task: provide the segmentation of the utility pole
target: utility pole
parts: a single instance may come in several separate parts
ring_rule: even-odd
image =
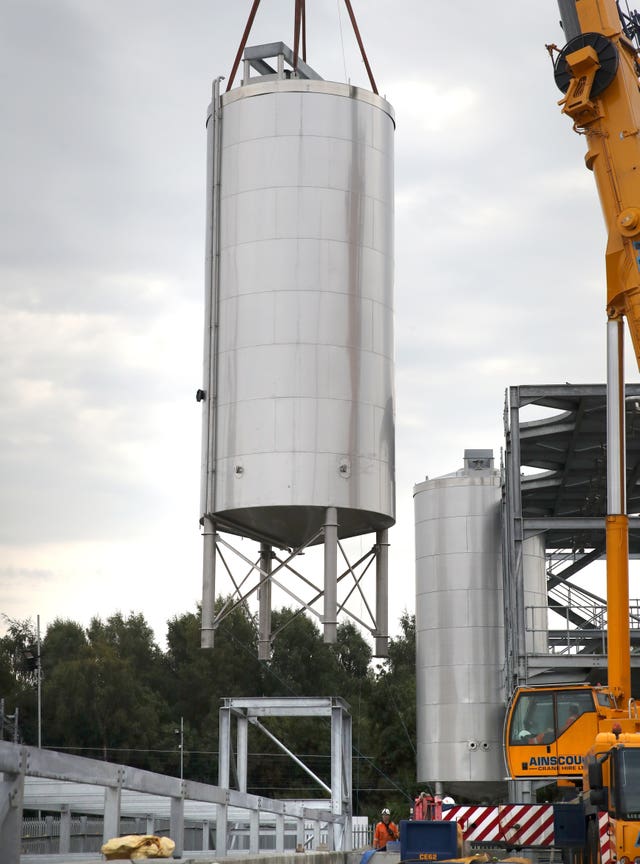
[[[180,728],[174,730],[176,735],[179,735],[180,737],[178,748],[180,753],[180,779],[183,780],[184,772],[184,721],[181,715],[180,722]]]
[[[38,735],[38,748],[42,748],[42,688],[41,651],[40,626],[40,616],[38,613],[37,618],[37,703],[37,713]]]

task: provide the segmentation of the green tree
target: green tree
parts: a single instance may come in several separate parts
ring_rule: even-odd
[[[74,749],[81,753],[147,768],[157,768],[163,760],[154,759],[152,754],[161,738],[161,730],[169,710],[155,684],[160,678],[160,668],[164,660],[142,615],[131,614],[127,619],[118,613],[104,622],[95,617],[85,632],[75,622],[56,620],[48,630],[43,645],[43,663],[45,670],[43,701],[44,707],[43,738],[46,745],[55,748]]]
[[[372,787],[378,786],[379,792],[370,798],[375,805],[369,815],[374,817],[382,806],[388,806],[396,813],[408,813],[416,780],[415,671],[415,616],[405,612],[400,619],[401,634],[396,638],[390,640],[388,657],[377,669],[368,707],[370,722],[370,752],[376,752],[375,769],[371,776]]]
[[[37,657],[38,653],[36,629],[31,619],[16,620],[2,615],[6,628],[6,633],[0,640],[0,695],[5,701],[5,713],[12,714],[18,708],[18,740],[28,744],[37,744]]]
[[[218,719],[221,700],[227,697],[260,695],[262,691],[262,669],[257,657],[257,631],[255,621],[241,603],[231,610],[216,630],[214,648],[210,650],[200,648],[200,611],[174,617],[168,623],[165,692],[167,701],[172,705],[172,716],[177,724],[182,716],[185,722],[185,776],[205,782],[217,783]],[[232,602],[229,598],[219,598],[216,603],[216,614]]]

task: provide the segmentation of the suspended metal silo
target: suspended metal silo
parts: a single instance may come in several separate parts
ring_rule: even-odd
[[[221,95],[217,81],[208,115],[208,202],[205,354],[203,399],[202,518],[205,535],[203,610],[203,645],[213,644],[216,540],[220,530],[260,541],[261,656],[268,656],[272,548],[298,549],[324,542],[324,627],[326,640],[335,640],[337,539],[376,532],[378,586],[376,634],[378,654],[386,647],[386,532],[395,519],[393,320],[393,110],[378,94],[345,84],[325,81],[303,62],[292,71],[293,54],[282,42],[246,49],[243,83]]]

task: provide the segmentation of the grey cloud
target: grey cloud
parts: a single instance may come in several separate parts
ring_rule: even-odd
[[[204,240],[205,112],[214,75],[228,75],[248,12],[248,4],[165,0],[89,4],[81,0],[7,0],[0,40],[0,63],[7,86],[0,94],[3,185],[0,209],[0,300],[3,318],[14,323],[0,350],[0,473],[1,533],[6,543],[130,538],[162,516],[197,511],[197,501],[175,499],[162,480],[169,467],[198,475],[199,452],[161,442],[165,424],[179,418],[180,430],[199,427],[200,413],[191,395],[200,383]],[[402,81],[431,82],[437,94],[467,87],[474,95],[469,109],[431,133],[424,130],[420,119],[435,107],[420,100],[397,114],[396,159],[397,198],[396,268],[399,512],[406,513],[414,481],[458,468],[464,446],[501,446],[503,388],[527,380],[578,380],[603,378],[603,253],[605,241],[595,189],[582,164],[584,144],[561,114],[544,43],[562,39],[555,0],[530,3],[435,3],[370,0],[355,9],[380,91],[403,104]],[[309,60],[327,78],[343,79],[344,64],[353,83],[366,85],[366,76],[345,15],[340,38],[335,1],[308,4]],[[292,0],[264,0],[251,41],[291,40]],[[410,573],[413,525],[400,524],[391,543],[406,550],[402,568]],[[156,472],[138,470],[131,454],[144,454],[145,448],[158,449]],[[67,315],[82,319],[64,338]]]

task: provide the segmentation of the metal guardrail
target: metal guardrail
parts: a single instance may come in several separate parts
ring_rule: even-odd
[[[582,598],[576,603],[569,590],[559,593],[555,587],[550,594],[550,598],[556,600],[558,605],[553,607],[545,606],[527,606],[525,613],[525,628],[527,632],[535,634],[544,632],[547,636],[549,654],[556,656],[582,654],[606,654],[607,624],[607,608],[604,602],[585,602]],[[640,600],[631,600],[629,606],[629,623],[632,642],[636,643],[640,642]],[[534,625],[542,620],[547,623],[547,627],[543,629]]]
[[[41,818],[28,816],[23,819],[21,849],[22,855],[57,854],[60,848],[60,838],[64,835],[68,817],[63,810],[59,815],[48,815]],[[103,821],[101,817],[71,815],[69,832],[71,853],[99,853],[103,842]],[[189,818],[185,818],[185,849],[192,851],[209,851],[215,848],[215,822]],[[152,834],[163,836],[170,836],[169,818],[160,817],[152,819],[148,817],[126,817],[122,819],[120,829],[122,834]],[[249,826],[246,819],[236,822],[230,817],[229,824],[228,846],[230,854],[240,853],[245,854],[249,851]],[[354,825],[352,831],[352,849],[370,848],[373,844],[373,824]],[[261,853],[275,851],[275,824],[261,824],[259,847]],[[295,852],[297,837],[293,823],[285,822],[284,852]],[[310,823],[305,822],[305,850],[313,841],[313,830]],[[326,845],[328,831],[321,828],[320,843]]]
[[[87,784],[104,788],[103,840],[120,835],[121,792],[127,790],[162,797],[170,800],[169,834],[176,844],[175,857],[184,853],[185,825],[185,801],[205,802],[216,806],[216,857],[223,857],[231,852],[228,812],[230,807],[246,810],[249,827],[249,852],[256,855],[260,850],[260,814],[270,814],[275,825],[275,852],[285,852],[285,819],[296,824],[296,842],[315,849],[320,845],[321,830],[325,828],[328,846],[332,843],[333,831],[326,831],[328,824],[346,825],[346,815],[306,807],[300,803],[276,800],[115,764],[7,742],[0,742],[0,771],[4,775],[0,787],[0,849],[2,853],[2,864],[19,864],[23,821],[24,777],[31,776]],[[61,809],[59,853],[69,853],[71,831],[71,810]],[[310,823],[313,828],[313,843],[308,844],[309,832],[304,826]]]

